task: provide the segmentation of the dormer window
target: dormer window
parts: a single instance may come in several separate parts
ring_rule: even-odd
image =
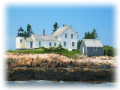
[[[67,34],[65,34],[65,38],[67,38]]]
[[[20,43],[22,43],[22,39],[20,39]]]
[[[73,38],[73,34],[71,34],[71,38]]]

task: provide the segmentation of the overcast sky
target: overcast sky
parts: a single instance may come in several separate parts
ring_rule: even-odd
[[[63,24],[68,25],[72,25],[72,27],[78,34],[79,35],[78,40],[79,40],[83,39],[85,32],[89,32],[88,31],[92,32],[93,28],[95,28],[98,34],[98,39],[100,39],[103,45],[107,45],[120,48],[120,1],[118,0],[3,0],[1,3],[1,51],[4,51],[10,49],[15,50],[16,38],[20,25],[25,31],[27,28],[27,24],[31,24],[33,32],[36,34],[42,35],[43,33],[43,29],[45,29],[45,35],[51,35],[53,29],[53,25],[56,21],[57,22],[59,27],[63,27]]]

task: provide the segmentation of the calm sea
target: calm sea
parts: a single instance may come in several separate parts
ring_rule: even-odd
[[[38,80],[34,81],[36,80],[26,81],[14,81],[16,82],[9,81],[5,81],[1,80],[1,90],[120,90],[120,83],[110,83],[94,84],[87,84],[79,82],[63,82],[65,81],[56,82],[52,81]]]

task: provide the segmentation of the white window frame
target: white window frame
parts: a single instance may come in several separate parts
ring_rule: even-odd
[[[49,46],[52,46],[52,44],[53,43],[49,42]]]
[[[39,46],[41,46],[41,41],[39,41]]]
[[[65,47],[66,45],[66,41],[65,40],[63,44],[64,44]]]
[[[20,39],[20,43],[22,43],[22,39]]]
[[[67,33],[65,33],[65,38],[67,38]]]
[[[72,42],[72,46],[75,46],[75,44],[76,43]]]
[[[73,34],[71,34],[71,38],[73,38]]]
[[[93,51],[96,52],[97,51],[97,47],[93,47]]]
[[[55,41],[54,46],[56,46],[56,42]]]

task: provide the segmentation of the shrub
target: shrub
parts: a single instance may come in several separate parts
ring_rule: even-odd
[[[105,46],[104,47],[104,54],[110,56],[114,56],[113,49],[113,47]]]
[[[46,47],[43,46],[39,47],[39,49],[46,49],[44,48]]]
[[[44,48],[44,51],[47,52],[50,50],[48,48]]]
[[[47,49],[50,51],[48,52],[52,52],[52,48]]]
[[[62,42],[60,42],[58,46],[61,51],[62,46],[61,43]]]
[[[64,49],[63,52],[68,53],[68,49]]]
[[[49,51],[51,52],[55,50],[55,47],[49,47]]]
[[[115,55],[115,51],[113,47],[108,46],[104,46],[103,48],[104,50],[104,55],[110,56],[114,56]]]

